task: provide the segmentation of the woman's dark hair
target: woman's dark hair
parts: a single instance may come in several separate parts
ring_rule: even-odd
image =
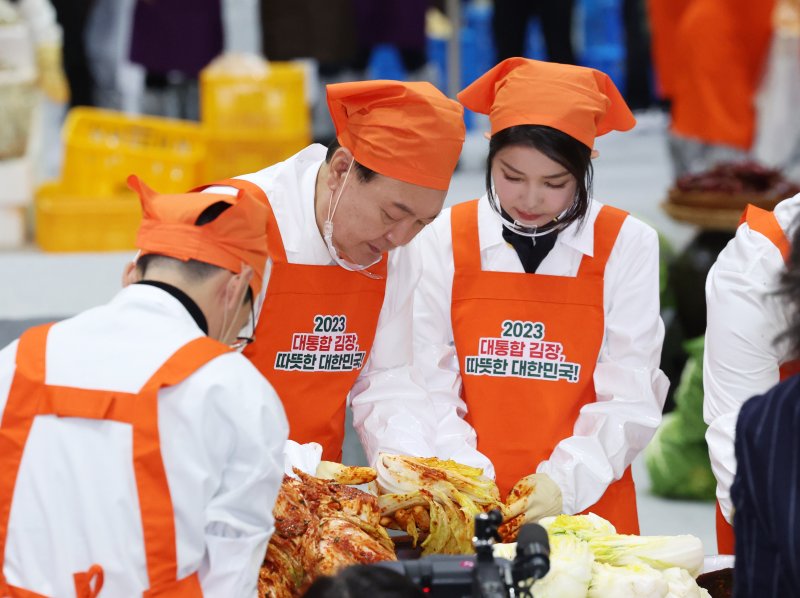
[[[311,585],[304,595],[305,598],[424,598],[424,593],[405,576],[392,570],[378,566],[354,565],[342,570],[333,577],[320,577]]]
[[[368,182],[374,178],[378,173],[364,166],[357,161],[355,161],[354,166],[356,174],[361,182]],[[337,139],[334,139],[328,146],[325,161],[329,164],[337,149],[341,147]]]
[[[591,149],[576,139],[556,129],[542,125],[517,125],[502,130],[491,136],[487,161],[485,186],[488,196],[495,199],[492,187],[491,167],[496,154],[505,147],[515,146],[532,147],[565,168],[577,180],[576,201],[575,209],[570,211],[563,223],[567,225],[575,221],[582,222],[588,210],[592,187],[593,171],[591,160]]]
[[[776,292],[785,300],[788,310],[788,318],[789,326],[775,341],[788,341],[791,358],[800,358],[800,218],[794,222],[795,229],[791,241],[791,252],[787,267],[781,278],[779,290]]]

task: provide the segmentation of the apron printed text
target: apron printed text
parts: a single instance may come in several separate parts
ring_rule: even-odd
[[[298,371],[325,371],[336,372],[360,370],[364,363],[365,351],[360,351],[358,334],[346,332],[347,319],[345,315],[314,315],[312,332],[294,333],[292,336],[291,351],[277,352],[274,366],[275,370]]]
[[[507,376],[543,380],[566,380],[572,383],[578,382],[580,378],[580,363],[568,362],[561,343],[545,341],[545,325],[541,322],[506,320],[501,323],[501,337],[480,337],[477,355],[467,356],[465,360],[465,375]]]

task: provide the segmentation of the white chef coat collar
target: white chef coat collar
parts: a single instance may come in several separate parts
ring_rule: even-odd
[[[303,234],[293,238],[294,243],[303,243],[308,245],[308,249],[312,252],[315,263],[333,263],[322,236],[316,223],[316,217],[314,203],[317,175],[325,160],[327,150],[322,144],[314,144],[297,153],[298,163],[298,183],[300,207],[302,218]],[[287,247],[287,251],[301,252],[301,247]],[[321,200],[327,201],[328,197]]]
[[[195,320],[179,300],[168,292],[155,286],[136,284],[132,284],[119,291],[111,301],[111,304],[119,305],[124,304],[137,304],[144,307],[149,311],[182,323],[196,331],[205,334],[200,328]]]
[[[201,330],[207,335],[208,333],[208,322],[205,315],[199,306],[188,294],[178,287],[162,281],[146,280],[142,280],[134,284],[154,286],[166,292],[177,299],[191,316]]]
[[[590,205],[589,210],[582,227],[578,227],[576,222],[558,233],[556,244],[563,244],[587,256],[592,257],[594,253],[594,224],[601,205],[593,200]],[[487,224],[480,228],[479,234],[480,250],[484,251],[492,247],[507,244],[502,235],[502,224],[489,205],[488,197],[484,195],[480,199],[478,207],[478,218],[480,223]]]

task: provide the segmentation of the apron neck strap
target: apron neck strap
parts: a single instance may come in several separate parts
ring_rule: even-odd
[[[790,243],[772,211],[765,210],[749,203],[743,213],[740,224],[746,222],[752,230],[760,233],[769,239],[779,250],[785,262],[788,262],[791,251]]]
[[[451,209],[451,234],[453,250],[454,267],[456,272],[466,270],[481,271],[481,261],[478,222],[478,199],[470,201],[455,205]]]
[[[629,213],[611,206],[603,205],[595,221],[594,228],[594,254],[591,258],[585,254],[581,262],[577,276],[603,276],[607,262],[615,244],[624,221]]]
[[[158,390],[163,387],[176,385],[184,380],[208,362],[221,355],[232,350],[222,343],[205,336],[201,336],[189,342],[175,352],[145,384],[140,392],[144,393],[153,390]]]

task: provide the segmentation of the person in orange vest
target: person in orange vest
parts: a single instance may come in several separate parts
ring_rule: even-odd
[[[464,141],[463,107],[426,82],[368,81],[328,85],[327,100],[338,138],[328,149],[316,143],[282,162],[257,172],[215,183],[207,192],[235,193],[237,188],[250,191],[270,209],[267,231],[269,257],[263,285],[256,301],[256,341],[243,351],[278,391],[290,422],[290,439],[301,444],[319,442],[324,460],[341,461],[348,393],[355,425],[370,463],[380,451],[421,456],[432,455],[436,423],[411,369],[413,291],[421,271],[421,259],[413,248],[403,247],[439,214]]]
[[[60,322],[30,329],[0,353],[0,595],[15,598],[122,596],[256,596],[259,568],[275,525],[271,511],[283,477],[283,451],[288,433],[286,418],[274,390],[245,357],[231,349],[249,340],[235,337],[250,315],[253,297],[260,289],[266,255],[266,208],[245,192],[238,196],[199,194],[158,195],[133,176],[129,183],[140,195],[144,215],[137,239],[140,257],[124,271],[124,287],[109,303]]]
[[[775,0],[694,0],[684,8],[675,32],[675,41],[671,50],[680,69],[670,69],[672,96],[671,148],[677,175],[706,169],[721,161],[744,159],[752,149],[756,130],[756,95],[766,67],[772,30],[772,16]]]
[[[703,371],[704,401],[704,418],[709,427],[706,434],[712,468],[717,480],[717,532],[718,554],[734,554],[733,513],[730,491],[737,465],[734,450],[735,427],[740,408],[751,397],[762,394],[779,382],[798,370],[796,362],[790,360],[790,347],[786,341],[777,341],[780,334],[788,328],[788,312],[783,298],[776,293],[790,254],[789,237],[800,216],[800,194],[779,203],[772,213],[749,205],[735,236],[721,252],[709,272],[706,283],[707,324]]]
[[[675,48],[677,32],[683,14],[690,5],[693,0],[647,0],[647,7],[651,36],[651,50],[656,82],[656,89],[657,95],[666,100],[671,100],[674,95],[675,85],[675,80],[682,75],[682,66],[676,55]]]
[[[613,130],[630,130],[636,121],[609,76],[593,69],[511,57],[493,68],[457,96],[466,108],[489,115],[491,130],[484,197],[447,209],[418,239],[425,263],[415,302],[415,362],[423,375],[439,421],[436,455],[493,471],[503,497],[510,493],[510,511],[534,522],[546,515],[591,511],[611,521],[620,533],[638,533],[638,521],[631,462],[650,440],[659,424],[669,382],[658,368],[664,330],[659,314],[658,243],[656,231],[624,212],[591,199],[591,157],[596,137]],[[528,498],[521,491],[526,484],[535,488]]]

